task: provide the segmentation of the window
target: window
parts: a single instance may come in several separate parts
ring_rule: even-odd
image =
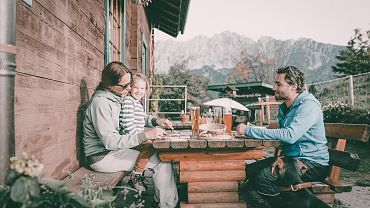
[[[105,13],[106,19],[105,24],[106,22],[105,37],[105,65],[112,61],[120,61],[124,62],[124,44],[125,32],[124,23],[125,17],[124,19],[125,11],[125,0],[105,0]]]
[[[142,48],[141,57],[142,69],[142,73],[146,75],[148,75],[147,70],[147,45],[145,39],[144,33],[142,33]]]
[[[28,6],[32,7],[32,0],[24,0],[22,1],[28,5]]]

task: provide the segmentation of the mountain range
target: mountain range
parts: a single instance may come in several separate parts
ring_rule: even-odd
[[[245,57],[251,57],[262,56],[267,60],[272,61],[275,66],[293,65],[304,70],[306,74],[307,83],[325,80],[334,78],[334,74],[331,67],[337,63],[336,56],[346,47],[318,42],[311,39],[303,38],[295,40],[279,40],[265,36],[256,41],[250,38],[242,36],[236,33],[226,31],[215,35],[210,38],[203,36],[198,36],[188,41],[181,42],[174,40],[160,40],[155,42],[154,58],[155,56],[154,65],[157,73],[167,73],[171,67],[176,63],[185,62],[191,73],[200,75],[210,77],[213,83],[223,83],[228,75],[232,72],[238,62],[239,62]]]

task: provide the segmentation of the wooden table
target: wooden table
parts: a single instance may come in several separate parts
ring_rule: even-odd
[[[217,139],[194,139],[190,137],[191,131],[188,130],[176,131],[177,137],[172,138],[169,131],[169,136],[163,140],[157,140],[153,142],[153,147],[159,151],[159,156],[162,161],[179,163],[179,179],[181,183],[187,183],[188,195],[188,203],[181,203],[182,208],[207,207],[246,207],[245,203],[239,200],[238,189],[239,181],[243,181],[246,179],[245,166],[245,160],[261,159],[264,155],[264,147],[269,146],[275,147],[279,145],[279,141],[263,140],[258,140],[247,138]]]

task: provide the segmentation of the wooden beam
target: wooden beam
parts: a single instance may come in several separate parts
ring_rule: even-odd
[[[278,147],[280,145],[280,141],[278,140],[263,140],[263,146],[268,147]]]
[[[215,182],[189,182],[188,185],[188,193],[195,193],[193,192],[200,193],[227,192],[238,192],[238,181],[219,181]]]
[[[335,166],[332,166],[330,170],[328,180],[330,183],[334,183],[334,184],[339,182],[340,170],[340,168]],[[335,149],[339,151],[344,151],[346,143],[346,140],[344,139],[339,139],[336,145],[336,147]]]
[[[340,138],[350,139],[355,140],[359,140],[365,142],[367,142],[369,138],[369,126],[364,124],[354,124],[334,123],[325,123],[325,129],[326,135],[327,137]]]
[[[203,182],[222,181],[244,181],[246,177],[246,175],[245,170],[234,170],[230,171],[224,170],[226,171],[192,171],[180,172],[180,182]]]
[[[334,165],[338,167],[348,169],[346,170],[356,171],[358,170],[360,163],[360,159],[357,154],[352,153],[348,152],[330,149],[329,150],[329,159],[330,157],[329,163],[330,165]]]
[[[335,196],[334,197],[334,193],[329,193],[331,194],[326,193],[324,194],[315,194],[315,196],[330,206],[331,207],[333,207],[329,205],[332,205],[333,204]]]
[[[188,196],[188,201],[190,204],[193,203],[216,203],[235,202],[233,203],[239,202],[239,199],[238,192],[217,192],[213,193],[189,193]]]
[[[180,164],[180,171],[214,171],[235,170],[245,170],[245,160],[230,160],[226,161],[181,161]]]
[[[187,139],[171,139],[171,147],[175,149],[183,149],[188,147],[189,145],[189,143]]]
[[[176,161],[210,161],[221,160],[244,160],[261,159],[264,155],[263,148],[253,148],[255,149],[239,151],[237,149],[220,151],[206,151],[200,152],[195,149],[191,149],[188,151],[160,152],[160,157],[161,161],[165,162]]]
[[[164,140],[157,140],[153,141],[153,147],[156,149],[166,149],[170,148],[171,144],[171,141],[168,139]]]
[[[192,204],[180,203],[180,208],[247,208],[247,206],[244,202],[240,202],[238,203],[216,203],[198,204]]]
[[[202,149],[207,147],[207,142],[206,140],[196,139],[188,139],[189,143],[189,147],[192,148],[202,148]]]

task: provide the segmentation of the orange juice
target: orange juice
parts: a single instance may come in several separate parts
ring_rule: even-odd
[[[232,126],[232,114],[224,114],[223,119],[223,121],[226,127],[226,132],[227,134],[231,134]]]

